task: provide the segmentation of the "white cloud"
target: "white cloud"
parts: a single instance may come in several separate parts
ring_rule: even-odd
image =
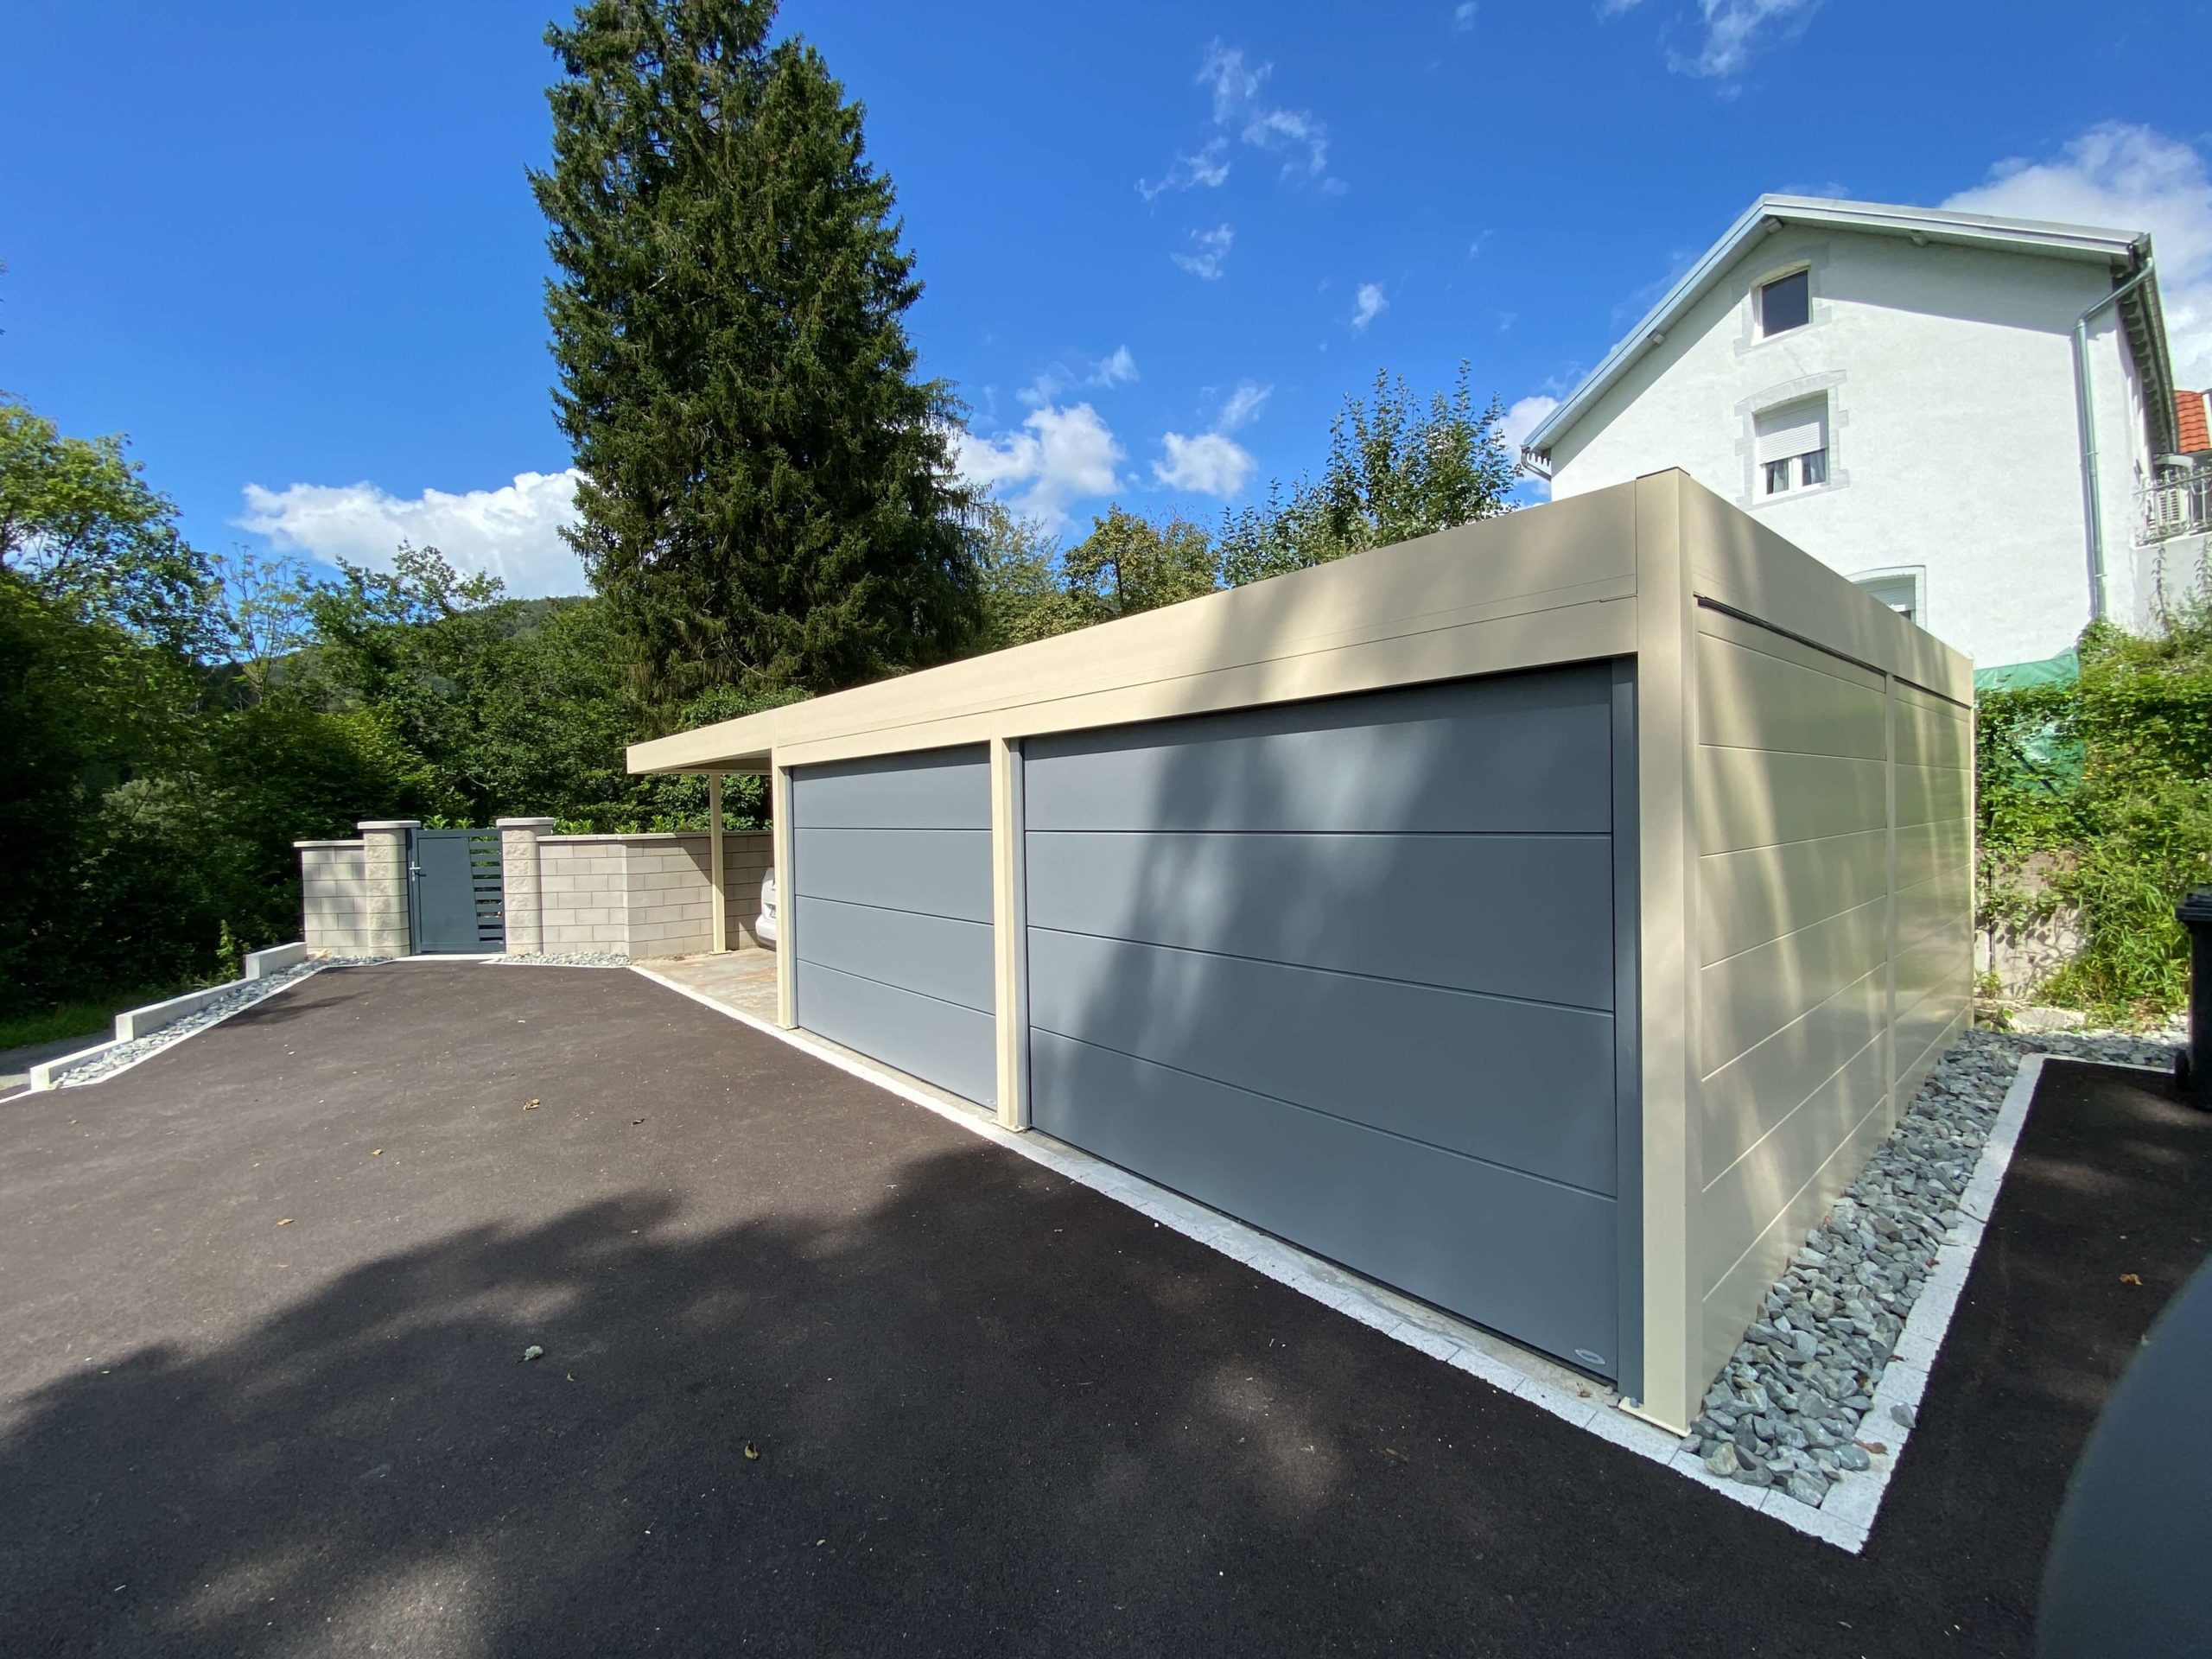
[[[1109,389],[1140,378],[1135,359],[1126,345],[1120,345],[1109,354],[1077,371],[1055,359],[1015,395],[1021,403],[1033,408],[1058,404],[1067,391],[1077,387]]]
[[[1242,50],[1216,40],[1209,45],[1196,81],[1211,88],[1213,121],[1218,127],[1235,129],[1242,143],[1257,149],[1304,150],[1303,172],[1316,180],[1326,175],[1328,140],[1326,125],[1309,111],[1270,105],[1259,97],[1273,65],[1251,66]],[[1284,165],[1284,177],[1296,177],[1301,169],[1295,160]]]
[[[1224,223],[1210,231],[1192,231],[1188,234],[1194,251],[1171,254],[1171,258],[1178,266],[1206,281],[1218,280],[1223,274],[1224,262],[1233,243],[1234,232],[1231,226]]]
[[[1669,67],[1676,73],[1732,83],[1761,43],[1761,36],[1777,22],[1785,29],[1803,28],[1820,0],[1698,0],[1705,35],[1700,48],[1691,54],[1669,51]]]
[[[1067,407],[1052,406],[1035,409],[1025,419],[1022,431],[987,438],[961,429],[953,433],[954,463],[962,475],[977,487],[997,493],[1010,486],[1027,486],[1007,499],[1010,506],[1040,521],[1049,531],[1056,532],[1066,524],[1070,505],[1078,499],[1110,494],[1117,486],[1116,465],[1126,454],[1103,419],[1087,402]]]
[[[346,486],[296,484],[275,492],[251,482],[244,489],[245,512],[232,523],[285,548],[329,563],[340,558],[376,569],[387,569],[400,542],[439,548],[459,569],[498,575],[516,597],[582,594],[589,590],[581,563],[558,531],[575,518],[574,494],[580,474],[574,468],[554,474],[523,473],[505,486],[454,493],[429,488],[416,498],[397,497],[366,481]]]
[[[1164,457],[1152,461],[1153,476],[1166,486],[1225,498],[1241,492],[1258,467],[1256,457],[1224,433],[1215,432],[1188,437],[1171,431],[1163,435]]]
[[[1943,207],[2151,233],[2176,378],[2184,387],[2212,385],[2212,183],[2205,157],[2190,145],[2144,126],[2113,123],[2094,127],[2070,142],[2058,159],[2037,162],[2017,158],[1998,163],[1986,181],[1943,201]]]
[[[1357,330],[1364,330],[1389,304],[1380,283],[1366,283],[1359,285],[1356,293],[1356,308],[1351,325]]]
[[[1462,0],[1453,11],[1453,32],[1464,33],[1473,30],[1478,10],[1477,0]]]
[[[1230,169],[1226,156],[1229,140],[1217,135],[1193,155],[1178,155],[1166,173],[1157,181],[1139,181],[1135,188],[1144,200],[1149,202],[1166,191],[1219,187],[1227,180]]]
[[[1097,362],[1093,368],[1090,384],[1108,387],[1138,379],[1138,371],[1132,354],[1125,344],[1117,346],[1114,352]]]
[[[1520,398],[1506,410],[1501,418],[1498,429],[1509,453],[1517,461],[1522,448],[1535,428],[1557,408],[1559,400],[1550,395],[1536,394]]]
[[[1235,431],[1257,417],[1272,392],[1272,386],[1261,386],[1250,380],[1239,383],[1224,403],[1216,423],[1216,430],[1225,433]]]

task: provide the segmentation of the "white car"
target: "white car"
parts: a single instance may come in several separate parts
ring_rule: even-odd
[[[777,901],[776,873],[772,867],[764,873],[760,890],[760,910],[753,924],[753,931],[760,944],[772,946],[777,943]]]

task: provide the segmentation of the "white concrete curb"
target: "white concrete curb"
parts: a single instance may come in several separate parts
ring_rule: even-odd
[[[244,960],[244,980],[251,981],[270,976],[298,965],[306,960],[307,947],[303,941],[281,945],[247,954]]]
[[[105,1060],[115,1048],[154,1034],[192,1015],[217,998],[255,984],[300,963],[269,968],[245,978],[117,1015],[117,1035],[111,1039],[30,1068],[27,1086],[21,1093],[4,1097],[12,1100],[62,1087],[68,1074]],[[264,995],[245,1002],[194,1031],[181,1034],[171,1042],[154,1046],[92,1082],[96,1084],[123,1074],[151,1058],[302,982],[327,964],[312,962],[298,978],[269,988]],[[276,952],[296,947],[276,947]]]

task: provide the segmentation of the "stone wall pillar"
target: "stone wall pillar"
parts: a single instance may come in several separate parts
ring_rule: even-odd
[[[408,832],[421,826],[417,820],[381,820],[359,823],[363,848],[364,892],[362,949],[368,955],[399,957],[411,953],[412,945],[409,909]]]
[[[543,912],[539,837],[556,826],[555,818],[548,817],[504,817],[495,821],[501,836],[505,950],[510,954],[537,954],[543,950]]]

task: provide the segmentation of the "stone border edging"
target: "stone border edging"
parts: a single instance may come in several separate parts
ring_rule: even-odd
[[[253,955],[276,958],[291,950],[299,953],[291,962],[263,963],[245,977],[118,1014],[115,1037],[30,1068],[25,1089],[4,1098],[13,1100],[63,1087],[70,1074],[105,1065],[127,1046],[144,1043],[146,1047],[90,1082],[117,1076],[286,989],[326,968],[355,965],[352,959],[305,960],[305,945],[294,944]],[[261,991],[191,1031],[178,1033],[167,1042],[153,1043],[150,1039],[195,1014],[219,1000],[250,989]],[[140,1018],[156,1015],[149,1024]]]

